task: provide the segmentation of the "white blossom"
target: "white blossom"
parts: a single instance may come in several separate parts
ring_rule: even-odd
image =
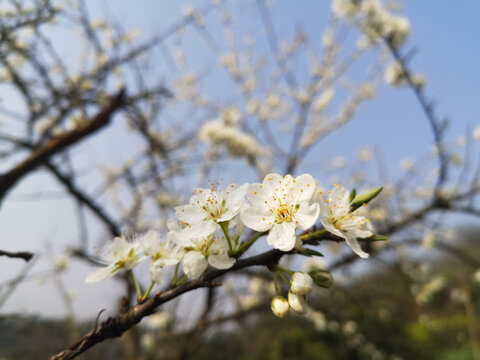
[[[218,146],[225,146],[231,156],[238,157],[244,157],[249,160],[258,156],[266,152],[263,148],[252,135],[243,132],[235,126],[230,124],[225,124],[223,121],[213,120],[204,123],[200,129],[198,135],[200,140],[203,142]]]
[[[290,289],[292,293],[299,295],[304,295],[310,293],[313,289],[313,287],[314,283],[312,278],[309,274],[301,272],[295,272],[291,280],[291,287]]]
[[[250,205],[241,211],[241,219],[247,227],[259,232],[270,230],[267,237],[267,243],[277,249],[288,252],[296,246],[296,237],[295,232],[297,228],[308,229],[316,222],[320,210],[317,203],[310,204],[315,188],[315,182],[311,175],[304,174],[294,178],[290,175],[283,177],[277,174],[268,174],[262,184],[256,183],[249,186],[246,194]]]
[[[477,126],[473,131],[473,137],[476,141],[480,141],[480,126]]]
[[[101,281],[114,275],[118,270],[123,269],[130,270],[137,266],[145,257],[140,258],[139,255],[141,251],[141,246],[137,241],[129,242],[123,236],[114,238],[114,239],[108,250],[104,255],[104,259],[109,265],[94,272],[88,275],[85,281],[89,283]]]
[[[189,204],[175,208],[177,219],[186,223],[189,225],[185,231],[189,232],[190,236],[197,237],[201,237],[211,234],[220,228],[218,223],[231,220],[238,214],[245,203],[245,193],[249,184],[243,184],[241,187],[236,184],[231,184],[223,189],[216,189],[215,184],[211,183],[210,189],[206,188],[196,188],[193,195],[190,199]]]
[[[151,258],[151,261],[149,265],[149,269],[151,278],[155,283],[160,284],[162,280],[163,268],[174,265],[180,262],[183,256],[183,249],[178,246],[174,243],[170,241],[160,241],[160,234],[156,231],[152,230],[137,240],[142,246],[145,252],[145,255]]]
[[[365,238],[373,235],[373,229],[369,220],[362,216],[353,215],[350,211],[350,206],[349,193],[347,189],[340,185],[335,185],[332,191],[329,191],[329,198],[320,202],[320,207],[321,221],[325,229],[331,233],[345,239],[347,243],[357,255],[366,259],[369,255],[362,250],[356,238]]]
[[[218,269],[226,269],[232,267],[236,260],[235,258],[230,258],[228,254],[228,247],[227,240],[222,236],[215,236],[213,233],[206,236],[195,238],[190,237],[186,231],[171,231],[168,236],[177,244],[185,248],[186,253],[183,258],[183,269],[188,278],[195,278],[199,276],[205,271],[209,264]]]
[[[326,90],[319,96],[315,99],[312,105],[312,109],[317,112],[321,112],[322,111],[326,108],[333,98],[335,93],[335,91],[333,88],[329,88]]]

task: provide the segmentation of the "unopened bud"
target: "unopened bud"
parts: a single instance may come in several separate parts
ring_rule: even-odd
[[[289,310],[289,304],[287,300],[283,297],[279,296],[275,296],[272,301],[271,304],[271,308],[273,313],[277,316],[281,318],[285,317],[287,314]]]
[[[311,292],[313,288],[313,280],[309,274],[301,272],[295,272],[292,278],[291,283],[291,292],[292,292],[298,295],[303,295],[307,294]]]
[[[321,269],[318,269],[311,271],[308,273],[316,284],[321,287],[327,288],[331,286],[333,283],[333,278],[330,272],[326,270]]]
[[[290,308],[294,311],[299,314],[304,314],[307,312],[308,308],[304,295],[300,295],[289,292],[288,295],[288,301]]]

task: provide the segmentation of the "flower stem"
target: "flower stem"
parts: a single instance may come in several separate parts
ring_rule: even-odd
[[[318,237],[328,233],[325,229],[321,229],[321,230],[314,231],[314,232],[303,235],[299,237],[302,240],[307,240],[311,238]]]
[[[287,274],[290,276],[293,276],[294,272],[293,272],[278,265],[274,265],[276,266],[274,268],[279,271]]]
[[[274,284],[275,296],[278,296],[278,291],[277,276],[277,271],[274,271]]]
[[[175,286],[179,286],[180,285],[187,279],[187,275],[184,275],[175,285]]]
[[[156,282],[152,281],[149,287],[144,295],[143,294],[142,300],[146,300],[152,289],[155,283]]]
[[[177,281],[178,272],[180,264],[181,263],[178,263],[175,268],[173,282],[172,280],[172,285],[175,286]]]
[[[142,292],[134,274],[132,270],[128,270],[128,273],[132,280],[134,284],[137,294],[137,298],[140,299],[142,298]]]
[[[249,249],[257,239],[267,234],[269,232],[261,232],[254,235],[251,239],[241,244],[241,246],[237,249],[236,254],[240,254],[241,255]]]
[[[278,272],[279,276],[280,276],[287,286],[288,287],[290,287],[290,283],[289,282],[282,273],[283,272]]]
[[[219,224],[224,234],[228,244],[229,249],[229,253],[230,255],[234,254],[228,229],[228,223],[227,221],[225,222],[220,222]]]

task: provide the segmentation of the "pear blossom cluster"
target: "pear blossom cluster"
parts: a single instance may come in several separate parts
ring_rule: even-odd
[[[210,182],[209,187],[195,189],[187,204],[175,207],[175,219],[167,220],[167,235],[162,237],[160,232],[152,230],[141,236],[135,236],[131,239],[121,236],[114,239],[102,259],[107,265],[87,276],[86,282],[97,282],[112,276],[122,269],[127,271],[136,285],[139,298],[146,298],[154,285],[163,283],[165,268],[174,268],[173,286],[178,286],[183,280],[198,278],[210,266],[217,269],[229,269],[258,238],[265,236],[267,245],[284,252],[289,252],[295,248],[302,250],[302,237],[296,233],[312,228],[318,221],[323,227],[322,233],[327,232],[345,240],[354,252],[364,259],[369,256],[359,245],[358,238],[367,238],[375,233],[369,219],[355,214],[359,198],[354,190],[350,193],[342,185],[337,185],[324,197],[323,189],[310,174],[303,174],[296,177],[289,175],[283,176],[274,173],[266,175],[262,183],[238,185],[234,183],[222,188],[219,183]],[[290,309],[299,314],[305,314],[308,309],[306,297],[313,289],[314,283],[327,288],[331,283],[331,277],[323,270],[309,273],[295,272],[278,267],[283,279],[290,275],[288,300],[276,293],[271,305],[273,313],[283,318]],[[151,285],[147,293],[143,294],[131,270],[148,258]],[[240,240],[246,227],[255,231],[254,236],[246,240]],[[374,195],[360,196],[360,201],[364,204],[377,195],[378,191]],[[178,272],[181,265],[184,277],[178,281]],[[275,277],[275,289],[277,289],[277,277]]]

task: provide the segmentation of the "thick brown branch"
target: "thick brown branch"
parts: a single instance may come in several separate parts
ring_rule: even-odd
[[[139,322],[144,317],[152,314],[157,307],[182,294],[199,288],[215,286],[219,284],[213,280],[226,273],[252,266],[269,266],[278,262],[281,257],[287,253],[276,250],[272,250],[262,254],[238,261],[232,268],[225,270],[221,270],[213,269],[205,273],[197,279],[189,281],[178,287],[170,289],[164,292],[159,292],[154,296],[145,302],[137,305],[129,310],[125,313],[109,318],[99,326],[85,335],[78,341],[67,349],[51,357],[50,360],[63,360],[72,359],[79,355],[98,343],[110,338],[119,337],[126,331]]]
[[[36,150],[25,160],[6,173],[0,176],[0,201],[3,200],[8,191],[12,188],[26,175],[42,164],[46,162],[54,155],[75,144],[86,137],[94,133],[109,123],[112,114],[123,105],[124,101],[125,90],[123,88],[110,102],[107,106],[100,111],[92,120],[85,123],[70,131],[65,132],[58,136],[52,138],[47,144]]]

